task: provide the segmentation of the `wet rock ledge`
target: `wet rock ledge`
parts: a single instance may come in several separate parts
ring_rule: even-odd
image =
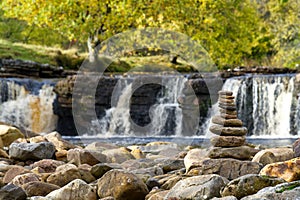
[[[64,71],[63,67],[58,67],[47,64],[42,64],[31,61],[20,60],[8,59],[0,59],[0,77],[8,78],[8,77],[29,78],[27,77],[36,78],[61,78],[66,77],[67,74]]]

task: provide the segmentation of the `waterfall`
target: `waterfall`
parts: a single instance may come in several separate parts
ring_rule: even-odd
[[[298,134],[300,123],[299,117],[300,101],[296,95],[299,91],[295,87],[295,75],[250,75],[228,79],[225,83],[223,87],[224,90],[232,90],[236,98],[238,116],[243,122],[249,131],[248,135],[262,137],[266,136],[271,137],[289,137]]]
[[[136,124],[131,118],[130,111],[130,100],[134,92],[132,88],[135,83],[134,79],[130,81],[126,78],[119,80],[119,84],[115,87],[115,91],[111,108],[105,111],[105,116],[97,120],[92,121],[91,131],[93,135],[110,136],[116,135],[129,136],[133,135],[148,136],[171,135],[181,136],[182,113],[177,100],[180,95],[181,95],[184,83],[187,80],[183,77],[177,76],[167,77],[168,78],[160,77],[160,85],[164,87],[159,93],[154,104],[149,108],[149,114],[151,121],[148,125],[141,127]]]
[[[35,81],[27,79],[0,79],[0,121],[3,122],[14,125],[24,130],[32,131],[38,133],[51,131],[55,129],[57,118],[53,113],[53,109],[52,104],[57,95],[53,91],[53,83],[49,82],[45,82]]]

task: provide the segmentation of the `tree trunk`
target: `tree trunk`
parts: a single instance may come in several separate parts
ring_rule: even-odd
[[[92,43],[92,37],[90,37],[92,36],[88,37],[87,44],[88,48],[89,60],[92,64],[96,59],[96,58],[94,50]]]

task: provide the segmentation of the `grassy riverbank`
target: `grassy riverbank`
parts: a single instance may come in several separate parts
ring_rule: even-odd
[[[9,59],[14,59],[29,60],[41,63],[46,63],[57,66],[62,66],[66,69],[78,69],[83,61],[87,58],[87,52],[81,52],[75,48],[64,50],[60,48],[54,47],[48,47],[36,45],[20,43],[14,43],[4,39],[0,39],[0,58]],[[145,56],[147,57],[137,56],[124,57],[115,61],[108,67],[107,72],[127,72],[131,70],[138,71],[158,71],[175,70],[179,72],[189,72],[193,71],[192,66],[180,59],[175,64],[171,62],[171,58],[168,56],[157,55],[155,56]]]

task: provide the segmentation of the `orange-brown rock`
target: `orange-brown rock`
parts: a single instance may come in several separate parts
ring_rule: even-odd
[[[283,179],[288,182],[291,182],[300,179],[300,158],[297,158],[282,162],[278,162],[266,165],[260,172],[260,175],[265,175],[274,177],[278,177]]]

